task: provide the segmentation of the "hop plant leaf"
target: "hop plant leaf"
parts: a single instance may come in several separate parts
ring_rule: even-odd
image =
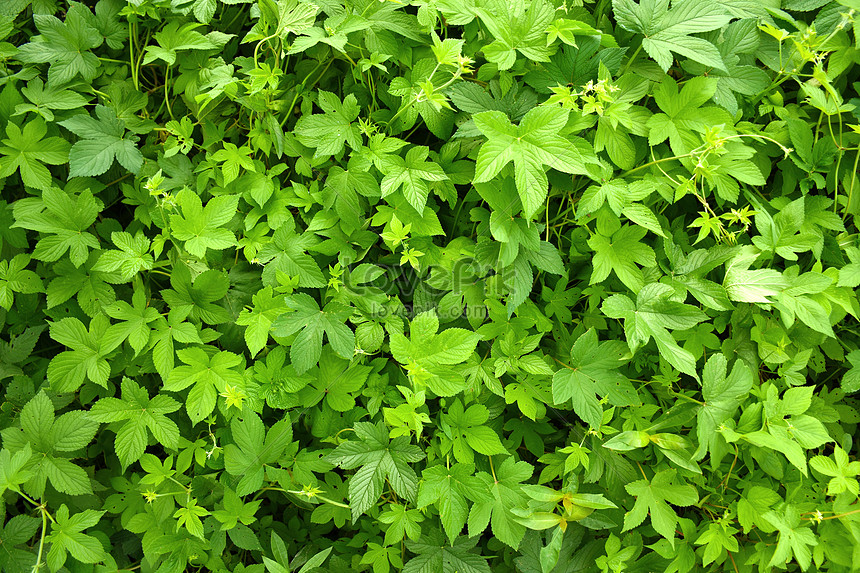
[[[677,479],[676,470],[668,469],[657,473],[651,480],[638,480],[626,485],[625,489],[637,499],[634,506],[624,517],[624,531],[629,530],[643,522],[646,517],[650,515],[651,523],[655,530],[674,546],[675,528],[679,518],[670,505],[685,507],[695,504],[699,499],[697,491],[693,486],[685,484]]]
[[[722,71],[727,71],[718,49],[712,43],[691,34],[711,31],[720,28],[731,20],[731,16],[718,4],[700,0],[675,3],[670,9],[668,0],[645,0],[638,4],[630,0],[613,0],[613,8],[619,24],[627,30],[645,35],[641,45],[651,57],[655,59],[665,72],[673,63],[672,52],[676,53]]]
[[[48,131],[46,122],[41,118],[34,118],[21,127],[10,121],[5,126],[6,138],[1,141],[3,145],[0,149],[0,177],[8,177],[18,171],[24,184],[44,191],[50,190],[52,183],[52,176],[46,165],[62,165],[68,161],[71,145],[61,137],[45,137]]]
[[[418,489],[418,479],[413,468],[409,464],[422,460],[426,455],[416,446],[409,444],[409,438],[402,436],[389,440],[388,431],[383,424],[373,424],[366,422],[358,422],[353,425],[357,439],[342,443],[328,455],[327,460],[346,470],[359,469],[349,480],[349,498],[353,521],[355,521],[376,503],[387,480],[394,492],[412,502],[416,500]]]
[[[513,161],[517,188],[525,217],[531,218],[546,199],[548,184],[545,165],[566,173],[587,174],[589,165],[597,163],[593,148],[580,138],[565,138],[560,133],[568,120],[568,111],[556,106],[542,106],[533,108],[525,115],[517,126],[513,125],[505,114],[499,111],[488,111],[475,114],[472,120],[487,140],[482,146],[476,161],[475,183],[486,182],[497,176],[506,165]]]
[[[115,450],[123,466],[127,467],[139,459],[145,453],[149,433],[161,444],[167,448],[174,449],[178,447],[180,434],[178,426],[167,415],[180,409],[181,404],[169,397],[160,394],[150,398],[148,392],[131,379],[124,378],[121,386],[122,398],[105,397],[93,405],[88,414],[89,419],[104,423],[123,422],[116,427]]]
[[[136,145],[138,137],[127,134],[123,121],[117,118],[113,109],[98,104],[95,109],[96,118],[83,114],[76,115],[60,123],[64,127],[81,138],[69,150],[70,177],[75,177],[101,175],[109,169],[115,160],[124,168],[136,174],[143,164],[143,157]]]
[[[337,354],[345,358],[352,358],[355,349],[354,332],[344,323],[353,314],[352,309],[336,302],[330,302],[321,309],[317,303],[308,294],[301,293],[286,297],[286,304],[294,311],[283,314],[276,318],[272,325],[273,333],[278,336],[289,336],[298,333],[290,349],[290,358],[295,369],[300,374],[308,370],[318,362],[321,354],[324,334],[332,348]]]

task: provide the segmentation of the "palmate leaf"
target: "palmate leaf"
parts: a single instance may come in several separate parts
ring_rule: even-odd
[[[294,311],[282,314],[275,319],[272,324],[273,333],[277,336],[288,336],[299,333],[290,348],[290,356],[293,366],[300,375],[319,362],[323,343],[323,333],[327,338],[329,343],[336,353],[345,358],[352,358],[355,351],[354,331],[344,323],[354,313],[351,308],[336,302],[330,302],[321,309],[314,299],[306,294],[301,293],[286,297],[286,305]]]
[[[602,63],[612,74],[617,74],[627,48],[601,48],[600,39],[593,36],[577,38],[578,47],[564,45],[550,58],[550,62],[545,63],[527,73],[524,78],[525,82],[536,90],[542,93],[552,93],[551,89],[559,85],[584,85],[590,80],[597,80],[599,68]],[[467,110],[472,112],[481,110]]]
[[[14,292],[29,294],[45,291],[40,278],[34,271],[26,270],[31,258],[25,254],[19,254],[8,261],[0,261],[0,307],[10,311],[14,298]]]
[[[483,484],[474,474],[474,465],[456,463],[448,467],[437,465],[429,467],[422,472],[422,480],[416,503],[420,509],[434,503],[439,512],[443,528],[449,540],[453,544],[455,540],[460,534],[467,521],[469,509],[469,502],[490,501],[489,493],[483,488]]]
[[[409,438],[404,436],[389,440],[389,432],[383,423],[357,422],[353,425],[358,441],[351,440],[341,444],[327,457],[328,461],[345,469],[359,469],[349,480],[349,500],[354,522],[378,500],[386,479],[396,493],[414,503],[418,490],[418,479],[414,470],[407,464],[421,461],[426,455],[416,446],[409,444]]]
[[[595,395],[606,397],[613,406],[634,406],[640,403],[640,399],[629,379],[617,370],[623,363],[622,357],[627,352],[622,342],[609,340],[599,344],[595,329],[590,329],[576,340],[571,349],[571,366],[554,373],[552,386],[553,400],[556,404],[565,404],[572,400],[573,408],[577,415],[595,430],[602,425],[603,409]]]
[[[294,220],[290,217],[287,222],[275,231],[272,237],[272,241],[263,246],[257,257],[265,264],[262,274],[263,284],[269,286],[277,286],[277,272],[285,273],[291,277],[298,277],[298,287],[321,288],[327,284],[318,264],[306,250],[318,243],[319,238],[310,233],[297,234]]]
[[[471,464],[475,461],[473,451],[488,456],[508,453],[494,430],[485,425],[489,419],[489,411],[483,404],[473,404],[466,410],[460,401],[456,400],[443,416],[441,424],[443,429],[452,437],[454,458],[459,462]]]
[[[185,364],[171,370],[164,385],[165,390],[177,392],[192,386],[185,400],[186,412],[194,425],[212,413],[216,406],[217,396],[221,393],[229,393],[228,389],[244,389],[244,375],[234,369],[242,363],[242,358],[234,353],[223,351],[218,351],[211,354],[199,346],[177,350],[177,357]]]
[[[333,205],[340,219],[340,223],[346,231],[360,227],[364,212],[361,196],[370,197],[380,195],[380,184],[374,176],[366,171],[358,168],[359,161],[351,159],[346,169],[339,167],[332,167],[327,178],[322,192],[323,196],[323,205],[329,208]]]
[[[702,459],[707,451],[711,451],[717,439],[717,429],[734,415],[741,402],[753,386],[753,376],[748,366],[738,359],[734,364],[730,373],[727,377],[727,360],[723,354],[717,353],[710,357],[705,366],[702,378],[703,405],[697,415],[697,434],[700,445],[693,456],[694,460]]]
[[[33,556],[26,544],[36,533],[41,526],[40,519],[23,514],[19,514],[8,520],[0,530],[0,541],[6,550],[0,552],[0,566],[6,571],[25,571],[32,566]]]
[[[273,321],[279,316],[289,310],[282,296],[274,296],[272,287],[265,287],[252,296],[253,307],[249,309],[243,309],[236,321],[236,325],[246,326],[245,335],[246,344],[253,357],[262,350],[269,338],[269,334]]]
[[[109,570],[313,573],[320,570],[425,573],[624,571],[849,571],[858,559],[860,464],[853,444],[860,387],[860,252],[858,248],[857,109],[858,0],[420,0],[410,3],[367,0],[0,0],[0,506],[0,571],[11,573],[103,573]]]
[[[50,262],[57,261],[68,252],[70,261],[78,268],[87,261],[89,250],[99,248],[99,242],[89,230],[103,208],[102,202],[93,196],[88,188],[76,194],[52,187],[43,191],[41,198],[26,205],[19,201],[15,205],[15,226],[43,233],[33,252],[33,257],[39,260]]]
[[[231,428],[234,444],[226,445],[224,453],[225,467],[228,473],[237,478],[235,485],[236,494],[243,496],[255,492],[262,486],[264,475],[264,466],[271,464],[280,458],[286,448],[292,440],[292,427],[289,420],[283,420],[272,425],[267,431],[261,419],[256,413],[246,410],[241,417],[234,418],[231,424]]]
[[[52,572],[58,571],[66,562],[69,553],[75,559],[83,563],[97,563],[106,558],[107,554],[98,538],[84,533],[83,531],[98,524],[105,511],[96,511],[90,509],[71,515],[67,506],[63,503],[57,511],[55,520],[51,526],[51,533],[46,537],[46,541],[51,545],[46,557],[47,564]]]
[[[475,183],[487,182],[497,175],[508,163],[513,162],[517,188],[525,216],[530,219],[546,200],[548,184],[545,165],[569,174],[588,174],[588,164],[597,164],[597,159],[592,146],[579,137],[568,138],[559,135],[568,120],[568,111],[558,106],[543,106],[533,108],[525,115],[518,126],[514,126],[505,114],[499,111],[490,111],[474,114],[473,119],[480,132],[489,139],[482,146],[477,157]]]
[[[817,546],[819,541],[811,528],[804,525],[799,511],[793,505],[788,505],[783,512],[769,511],[762,516],[771,525],[779,531],[779,536],[777,545],[769,564],[771,566],[783,566],[794,558],[803,570],[808,569],[812,561],[812,547]]]
[[[463,374],[457,369],[450,368],[467,360],[473,353],[481,337],[477,333],[461,328],[450,328],[438,333],[439,321],[435,311],[428,311],[417,315],[410,325],[410,338],[396,332],[390,333],[391,351],[395,359],[401,364],[410,368],[414,381],[425,385],[433,392],[441,396],[453,396],[462,390],[465,383]]]
[[[383,198],[400,189],[407,200],[419,214],[423,213],[429,192],[429,181],[445,181],[448,177],[439,164],[426,160],[430,150],[422,145],[408,149],[405,159],[395,155],[391,155],[382,162],[382,170],[385,175],[380,184]]]
[[[146,295],[142,289],[136,288],[132,297],[132,304],[122,301],[117,301],[104,307],[105,313],[112,318],[119,321],[110,327],[110,333],[106,334],[110,338],[117,337],[128,341],[135,353],[140,353],[150,340],[151,330],[149,324],[157,320],[160,316],[156,310],[148,305]]]
[[[110,372],[110,367],[106,358],[123,342],[124,338],[121,331],[110,328],[107,318],[101,314],[91,321],[88,328],[77,318],[68,317],[51,324],[50,334],[53,339],[70,349],[59,353],[51,361],[48,367],[47,376],[52,388],[58,392],[75,392],[87,379],[106,388]]]
[[[68,161],[70,145],[66,140],[59,137],[45,137],[47,130],[46,123],[40,116],[26,123],[23,128],[10,121],[5,125],[6,138],[1,141],[0,153],[0,177],[8,177],[18,171],[24,184],[44,191],[51,188],[51,173],[45,165],[60,165]]]
[[[641,226],[625,225],[608,237],[601,234],[595,234],[588,240],[588,244],[595,252],[592,262],[593,268],[590,284],[602,283],[613,270],[620,280],[634,293],[639,292],[645,282],[643,271],[636,264],[646,267],[656,266],[655,254],[651,247],[641,242],[648,230]]]
[[[19,491],[19,487],[33,476],[33,472],[24,468],[32,457],[32,450],[28,442],[24,447],[13,455],[9,450],[5,449],[0,450],[0,496],[7,490]]]
[[[223,228],[235,215],[239,197],[234,195],[223,195],[210,199],[204,208],[199,195],[189,190],[177,194],[177,201],[182,208],[182,215],[170,215],[173,233],[177,239],[184,241],[185,249],[194,256],[203,257],[206,253],[207,249],[222,250],[235,245],[236,241],[235,236],[231,230]]]
[[[788,286],[788,282],[779,271],[767,268],[754,270],[748,268],[761,254],[751,247],[746,246],[726,265],[726,270],[723,285],[730,299],[734,301],[746,303],[768,303]]]
[[[172,66],[176,61],[179,51],[194,50],[206,50],[215,49],[220,46],[209,37],[205,36],[196,30],[201,25],[191,22],[183,23],[177,20],[170,22],[153,35],[158,45],[150,45],[145,48],[146,54],[144,58],[144,64],[159,60],[163,61]]]
[[[630,494],[636,497],[635,505],[624,517],[624,531],[629,530],[641,524],[648,515],[655,530],[674,546],[675,528],[678,521],[678,516],[669,504],[685,507],[695,504],[699,498],[696,488],[679,481],[673,468],[658,472],[650,481],[642,479],[628,484],[624,487]]]
[[[639,292],[635,303],[625,295],[614,295],[606,299],[601,306],[602,311],[611,318],[623,319],[626,338],[632,353],[653,338],[663,358],[678,370],[698,379],[695,364],[695,357],[687,350],[681,348],[668,330],[684,330],[692,327],[706,319],[706,315],[695,307],[673,300],[671,287],[658,283],[651,283],[643,287]]]
[[[84,411],[70,411],[56,418],[53,403],[44,392],[40,392],[23,407],[20,416],[20,427],[7,427],[2,432],[5,453],[13,452],[9,468],[14,471],[15,463],[28,456],[18,452],[30,450],[35,454],[25,470],[31,475],[24,483],[23,488],[30,496],[41,497],[45,491],[47,480],[59,492],[71,495],[92,494],[92,487],[87,473],[69,459],[69,453],[82,450],[91,442],[98,428],[98,422],[88,419]],[[24,475],[12,473],[6,477],[13,484],[19,481]]]
[[[181,404],[167,396],[159,394],[150,399],[148,392],[131,379],[124,378],[121,385],[122,398],[107,397],[100,400],[93,405],[88,415],[89,419],[104,423],[123,422],[119,425],[115,425],[116,431],[115,445],[116,453],[125,468],[137,460],[145,453],[149,432],[162,445],[171,449],[177,449],[180,435],[178,425],[165,415],[180,410]]]
[[[325,114],[306,115],[300,118],[295,127],[296,136],[302,144],[316,149],[314,156],[321,157],[340,153],[344,148],[344,144],[349,144],[350,148],[357,150],[361,145],[361,137],[358,125],[351,123],[358,117],[360,109],[353,94],[348,95],[342,102],[335,94],[322,90],[318,92],[318,104]]]
[[[718,49],[712,43],[691,34],[719,29],[733,18],[723,10],[720,4],[706,0],[690,0],[674,2],[670,10],[669,0],[644,0],[638,4],[630,0],[613,0],[613,9],[619,25],[630,31],[643,34],[642,46],[649,55],[654,58],[664,71],[668,71],[673,62],[672,51],[720,71],[727,71]]]
[[[510,510],[525,506],[527,498],[520,485],[532,475],[534,468],[526,461],[515,461],[514,457],[507,457],[495,470],[495,475],[480,471],[477,476],[483,483],[486,490],[490,492],[492,498],[486,502],[480,500],[473,505],[468,519],[469,535],[474,536],[484,531],[489,523],[494,537],[511,547],[517,549],[527,529]]]
[[[533,61],[547,61],[552,52],[545,39],[544,33],[555,15],[551,5],[543,0],[515,0],[511,1],[499,0],[492,0],[484,6],[473,11],[488,28],[495,41],[483,47],[483,52],[489,61],[496,63],[501,70],[507,70],[513,66],[518,52]]]
[[[97,119],[85,114],[76,115],[60,123],[64,127],[82,139],[73,145],[69,153],[70,177],[94,176],[103,174],[110,168],[115,159],[123,167],[133,173],[139,172],[143,162],[143,156],[136,146],[138,138],[133,135],[126,135],[125,125],[123,121],[117,118],[113,109],[98,104],[95,109]]]
[[[403,569],[403,573],[423,573],[431,571],[445,573],[490,573],[491,569],[485,557],[474,551],[478,540],[465,537],[460,537],[452,541],[450,545],[445,545],[443,534],[435,528],[423,538],[417,541],[408,541],[407,546],[416,556],[406,563]]]
[[[82,3],[75,2],[70,5],[63,22],[51,14],[35,14],[33,19],[40,34],[32,38],[31,42],[20,47],[18,57],[24,63],[50,63],[47,77],[50,85],[60,86],[68,83],[79,75],[86,81],[92,81],[96,76],[101,63],[98,58],[91,50],[99,47],[105,39],[94,24],[92,12]]]

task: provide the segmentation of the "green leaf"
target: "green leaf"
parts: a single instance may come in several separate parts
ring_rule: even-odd
[[[306,251],[316,244],[316,240],[311,234],[307,233],[300,235],[295,232],[295,225],[291,219],[288,223],[276,230],[272,238],[272,242],[265,245],[260,251],[258,257],[265,266],[262,275],[263,285],[276,287],[278,283],[277,278],[277,272],[285,273],[291,277],[298,277],[298,287],[320,288],[326,286],[326,281],[316,261]]]
[[[645,286],[639,291],[635,305],[626,295],[614,295],[606,299],[600,308],[609,318],[623,319],[626,338],[632,353],[653,338],[662,356],[674,367],[698,380],[695,364],[695,357],[687,350],[680,347],[669,331],[690,329],[708,317],[695,307],[672,300],[672,288],[659,283],[652,283]]]
[[[439,513],[442,525],[450,543],[453,544],[462,531],[467,519],[469,508],[469,502],[489,501],[488,493],[482,488],[482,482],[474,475],[474,466],[467,464],[456,463],[448,467],[437,465],[431,466],[424,470],[420,488],[417,498],[417,504],[420,509],[434,504]]]
[[[495,477],[485,472],[480,472],[476,475],[483,483],[486,490],[490,492],[492,499],[488,501],[478,501],[472,506],[468,520],[470,537],[479,534],[490,524],[493,536],[516,550],[527,530],[510,510],[525,507],[526,497],[522,491],[521,483],[532,475],[533,467],[525,461],[515,461],[513,457],[507,457],[495,470]]]
[[[695,545],[705,545],[703,557],[703,565],[707,566],[721,556],[724,550],[731,552],[737,552],[739,549],[738,539],[734,536],[738,530],[724,523],[711,523],[708,527],[695,541]]]
[[[95,107],[97,119],[91,117],[87,114],[76,115],[60,123],[64,127],[81,138],[78,142],[73,145],[69,153],[70,177],[81,177],[101,175],[111,167],[115,159],[122,167],[136,174],[143,164],[143,157],[136,145],[138,138],[133,135],[126,137],[124,122],[116,117],[114,110],[101,104]]]
[[[106,388],[111,369],[106,358],[125,340],[121,332],[108,328],[108,321],[104,315],[99,315],[91,321],[88,329],[76,318],[68,317],[51,324],[50,331],[51,338],[71,349],[59,353],[51,361],[48,367],[47,378],[54,390],[60,392],[75,392],[87,379]]]
[[[20,491],[19,486],[26,482],[33,476],[32,472],[24,468],[30,460],[32,456],[32,450],[28,442],[24,447],[13,455],[9,450],[5,449],[0,450],[0,494],[5,493],[6,490]],[[465,523],[465,515],[463,520]]]
[[[222,149],[218,150],[211,155],[212,159],[222,163],[221,170],[225,185],[232,183],[239,175],[242,168],[252,172],[256,169],[255,165],[251,157],[253,150],[247,146],[243,146],[239,147],[233,143],[225,142]]]
[[[252,501],[246,504],[232,489],[225,488],[222,501],[223,505],[223,509],[213,511],[212,514],[218,521],[222,523],[222,530],[230,530],[236,527],[240,523],[246,525],[250,525],[256,521],[255,515],[263,500]]]
[[[572,400],[573,408],[577,415],[593,429],[601,428],[603,416],[603,409],[595,394],[607,398],[613,406],[634,406],[640,404],[640,400],[629,379],[617,370],[623,365],[623,356],[627,350],[622,343],[615,341],[608,341],[598,344],[597,332],[590,328],[575,341],[570,352],[571,366],[554,373],[552,387],[554,404],[564,404]]]
[[[856,496],[860,490],[856,476],[860,475],[860,461],[850,461],[847,453],[841,447],[835,446],[832,459],[824,456],[816,456],[810,459],[810,466],[818,472],[832,478],[828,483],[827,490],[827,495],[837,495],[843,492],[847,491]]]
[[[153,35],[158,45],[150,45],[145,47],[144,65],[160,59],[170,65],[174,64],[178,56],[177,52],[188,50],[212,50],[220,47],[213,40],[197,31],[201,24],[190,22],[184,23],[180,20],[174,20],[169,22]]]
[[[788,282],[779,271],[768,269],[749,270],[749,266],[755,261],[758,256],[754,249],[745,248],[727,265],[723,284],[730,299],[738,302],[751,303],[772,303],[771,297],[775,296],[788,286]]]
[[[713,68],[726,71],[720,52],[711,42],[690,34],[705,32],[718,29],[729,22],[731,18],[718,3],[713,3],[706,0],[691,0],[673,5],[670,10],[668,0],[644,0],[638,4],[630,0],[613,0],[613,9],[619,25],[629,31],[639,33],[646,37],[642,40],[642,47],[660,66],[664,71],[668,71],[673,62],[672,52],[676,53]]]
[[[124,281],[128,281],[143,270],[151,270],[154,265],[153,256],[149,253],[151,244],[148,238],[140,232],[133,236],[129,232],[111,232],[111,240],[119,249],[103,251],[97,263],[93,266],[93,270],[107,272],[119,272]]]
[[[594,250],[595,254],[592,260],[593,268],[590,284],[596,284],[607,279],[612,270],[619,278],[633,293],[638,293],[645,283],[644,274],[637,264],[647,267],[652,267],[656,266],[655,254],[652,248],[640,242],[648,232],[644,227],[625,225],[609,237],[599,234],[592,235],[587,244]]]
[[[632,495],[637,498],[633,508],[625,514],[624,523],[624,531],[628,531],[642,523],[646,517],[650,514],[651,524],[657,532],[665,538],[674,546],[675,528],[678,522],[678,517],[675,511],[669,504],[684,507],[690,506],[698,502],[699,498],[696,488],[685,484],[676,478],[676,469],[667,469],[657,473],[650,481],[643,479],[625,485],[625,489]]]
[[[424,519],[420,511],[416,509],[408,509],[406,506],[397,504],[389,504],[389,508],[379,516],[379,521],[390,526],[386,529],[384,543],[387,545],[393,545],[403,540],[405,536],[414,541],[419,539],[421,534],[421,526],[419,525]]]
[[[103,209],[103,205],[87,188],[76,196],[54,187],[43,190],[41,199],[26,206],[20,202],[16,203],[15,217],[15,226],[39,232],[44,235],[37,244],[32,256],[40,261],[50,262],[57,261],[68,252],[69,258],[75,267],[81,267],[87,260],[90,249],[99,249],[99,241],[88,230]]]
[[[344,358],[351,359],[355,351],[354,332],[344,323],[354,313],[351,308],[336,302],[330,302],[321,309],[315,300],[307,294],[300,293],[286,297],[286,304],[294,311],[277,316],[272,325],[273,333],[277,336],[290,336],[298,333],[290,349],[290,357],[295,370],[300,374],[308,370],[318,362],[322,351],[324,333],[329,343],[336,353]]]
[[[105,314],[120,322],[111,326],[106,336],[110,338],[118,337],[123,340],[127,340],[136,353],[140,353],[150,340],[151,329],[149,324],[157,320],[160,315],[155,309],[149,306],[144,291],[139,288],[135,288],[131,305],[124,301],[118,301],[104,307]]]
[[[810,548],[818,545],[818,540],[810,527],[801,526],[802,521],[799,512],[789,504],[781,515],[773,510],[763,514],[763,518],[779,531],[777,546],[768,565],[773,566],[783,566],[791,560],[792,555],[803,570],[808,569],[812,561],[812,552]]]
[[[20,46],[17,58],[26,63],[49,63],[48,76],[49,85],[61,86],[69,83],[79,75],[87,82],[91,82],[97,75],[100,65],[99,59],[91,50],[100,47],[104,38],[92,22],[92,12],[81,3],[71,4],[63,21],[50,14],[34,14],[33,20],[40,34],[31,38],[31,42]]]
[[[358,440],[350,440],[339,445],[326,459],[346,470],[359,468],[357,472],[349,478],[349,500],[354,522],[377,502],[382,492],[383,484],[387,481],[396,494],[414,503],[418,490],[418,479],[414,470],[407,464],[421,461],[426,456],[418,447],[409,444],[409,438],[402,436],[390,440],[388,431],[383,423],[355,422],[354,429]]]
[[[145,451],[148,440],[147,429],[161,445],[173,450],[177,449],[180,435],[178,425],[165,415],[180,410],[180,403],[166,396],[158,395],[150,399],[148,392],[129,378],[123,378],[121,387],[122,391],[122,399],[107,397],[100,400],[93,405],[88,415],[90,419],[104,423],[123,422],[113,426],[116,430],[115,446],[116,452],[123,466],[127,467],[139,459]]]
[[[416,556],[406,563],[403,569],[403,573],[422,573],[431,571],[446,573],[490,573],[491,569],[484,557],[473,551],[478,540],[459,536],[451,545],[445,545],[443,535],[438,529],[434,529],[420,541],[408,541],[407,546]]]
[[[232,219],[235,214],[239,197],[234,195],[223,195],[211,198],[204,207],[199,196],[191,190],[187,189],[177,194],[177,201],[182,209],[182,215],[170,215],[172,234],[179,240],[185,241],[184,245],[186,250],[193,255],[200,257],[205,256],[207,249],[222,250],[235,245],[236,241],[234,233],[228,229],[221,228]]]
[[[2,430],[4,446],[14,452],[32,450],[33,456],[25,471],[32,475],[24,484],[24,488],[31,496],[40,497],[44,494],[47,479],[57,491],[72,495],[92,494],[90,480],[84,470],[70,461],[68,453],[80,451],[92,441],[99,424],[87,418],[84,411],[72,411],[55,418],[54,405],[44,392],[40,392],[21,409],[20,428],[9,427]],[[21,459],[16,452],[9,462]]]
[[[44,292],[44,287],[40,278],[34,271],[26,270],[31,258],[25,254],[18,254],[10,260],[0,261],[0,307],[11,310],[15,292],[28,294]]]
[[[461,371],[450,367],[466,361],[473,353],[481,337],[472,331],[458,328],[447,329],[437,334],[439,322],[434,310],[418,314],[411,323],[410,338],[396,332],[390,332],[391,351],[395,359],[401,364],[407,367],[412,377],[417,383],[426,384],[429,389],[440,396],[453,396],[463,389],[464,377]]]
[[[52,176],[46,165],[60,165],[68,162],[70,145],[67,141],[59,137],[45,137],[47,133],[46,123],[40,116],[28,122],[22,129],[16,123],[7,122],[5,128],[7,137],[1,141],[0,156],[0,177],[8,177],[18,171],[24,184],[44,191],[49,190],[52,184]]]
[[[847,361],[851,364],[851,368],[843,375],[841,385],[842,390],[849,394],[860,391],[860,350],[852,350],[846,357]]]
[[[454,456],[459,462],[470,464],[474,462],[473,451],[489,456],[509,453],[504,447],[495,431],[484,425],[489,419],[489,410],[481,404],[473,404],[467,410],[459,400],[455,400],[448,409],[448,413],[443,414],[441,426],[452,439]]]
[[[731,419],[747,394],[751,390],[753,383],[752,373],[747,365],[738,359],[734,364],[730,373],[727,377],[727,360],[723,354],[717,352],[709,358],[705,366],[702,378],[702,393],[704,402],[697,416],[697,435],[700,444],[693,457],[694,460],[702,459],[708,450],[713,454],[717,438],[717,431],[727,420]]]
[[[555,106],[534,107],[523,117],[518,126],[514,126],[505,114],[499,111],[488,111],[475,114],[471,117],[480,131],[487,139],[477,157],[475,183],[491,181],[508,163],[513,162],[517,188],[525,216],[530,219],[546,200],[548,183],[544,166],[548,166],[563,172],[573,174],[587,174],[589,164],[598,164],[592,147],[584,140],[578,137],[570,138],[559,135],[568,120],[568,110]]]
[[[219,351],[210,355],[203,348],[193,347],[177,350],[177,356],[185,364],[175,368],[170,372],[164,385],[165,390],[177,392],[192,386],[185,400],[187,413],[193,424],[196,424],[212,413],[215,408],[218,395],[222,393],[230,394],[230,390],[242,390],[245,385],[243,374],[234,369],[242,363],[241,357],[231,352]]]
[[[253,295],[252,300],[253,307],[249,309],[243,309],[236,321],[236,325],[246,326],[245,335],[246,344],[252,356],[258,354],[265,346],[268,341],[272,324],[276,318],[288,310],[283,297],[274,295],[272,287],[267,286]]]
[[[495,40],[482,48],[488,61],[496,63],[501,71],[513,67],[518,52],[530,60],[541,62],[548,61],[552,52],[549,48],[544,33],[554,16],[554,10],[550,4],[542,0],[533,1],[517,0],[510,2],[498,0],[493,0],[485,6],[474,10],[474,12],[486,26]]]
[[[277,461],[292,440],[292,426],[288,419],[272,424],[267,433],[260,417],[253,412],[246,410],[241,417],[234,418],[231,424],[231,428],[234,444],[228,444],[224,450],[224,461],[227,472],[234,477],[235,489],[237,495],[242,496],[255,492],[262,487],[264,476],[264,467]]]
[[[429,191],[428,181],[442,181],[448,178],[440,166],[436,163],[427,160],[429,148],[421,146],[414,146],[408,150],[405,159],[393,154],[382,161],[381,169],[385,176],[380,183],[381,192],[383,198],[401,189],[404,196],[409,203],[419,214],[423,213]]]
[[[57,571],[66,563],[69,553],[75,559],[83,563],[91,564],[100,562],[108,557],[101,543],[96,537],[83,533],[84,530],[98,524],[105,511],[85,510],[71,516],[68,507],[64,504],[56,511],[55,518],[51,525],[51,533],[47,535],[46,542],[51,544],[47,553],[46,560],[52,573]]]
[[[295,128],[296,136],[301,143],[316,150],[313,157],[323,157],[340,153],[344,148],[345,143],[349,145],[351,149],[358,150],[361,146],[361,136],[358,126],[352,123],[358,117],[360,110],[354,95],[350,94],[345,97],[342,103],[336,95],[320,89],[317,103],[324,113],[302,116],[298,121]]]

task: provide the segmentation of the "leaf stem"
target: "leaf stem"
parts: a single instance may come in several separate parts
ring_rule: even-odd
[[[35,573],[40,569],[43,553],[45,540],[46,536],[47,522],[48,511],[42,506],[40,506],[42,521],[42,527],[37,558],[32,570]]]
[[[625,74],[628,70],[631,65],[638,55],[642,48],[642,44],[640,44],[636,49],[632,55],[628,60],[623,69],[618,75],[619,77]]]

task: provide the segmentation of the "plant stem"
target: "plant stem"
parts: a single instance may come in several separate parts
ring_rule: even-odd
[[[642,44],[640,44],[636,49],[625,65],[625,66],[618,75],[619,77],[625,74],[628,70],[631,65],[638,55],[642,48]]]
[[[32,569],[33,573],[37,573],[40,568],[43,554],[45,538],[46,538],[47,520],[47,510],[40,506],[42,521],[42,527],[37,558],[36,562]]]

